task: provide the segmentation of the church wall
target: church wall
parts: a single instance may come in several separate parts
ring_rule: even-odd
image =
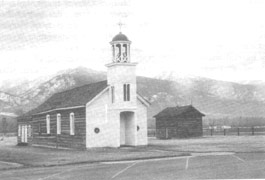
[[[124,118],[121,116],[120,119],[120,144],[123,145],[125,144],[125,134],[126,130]]]
[[[115,103],[113,104],[113,108],[125,109],[128,108],[135,108],[136,106],[136,76],[135,74],[136,64],[131,64],[133,63],[128,64],[124,63],[120,64],[117,63],[108,67],[108,77],[107,75],[108,80],[108,84],[115,87]],[[125,84],[130,84],[130,101],[124,101],[124,97],[123,86]]]
[[[137,101],[137,113],[136,111],[137,117],[137,126],[139,126],[139,130],[137,132],[137,145],[147,145],[148,141],[147,132],[147,107],[138,100]]]
[[[33,120],[32,124],[33,128],[33,141],[32,143],[36,145],[56,147],[73,148],[83,149],[85,146],[86,141],[85,140],[86,136],[85,135],[86,131],[85,127],[86,123],[85,118],[85,108],[79,108],[77,109],[63,110],[51,112],[46,114],[39,115],[33,116]],[[75,119],[75,131],[74,135],[70,135],[70,117],[69,117],[72,112],[74,113]],[[57,113],[61,113],[61,134],[57,134]],[[46,134],[46,115],[49,114],[50,116],[50,134]]]
[[[136,69],[135,64],[130,63],[130,64],[123,63],[121,64],[116,64],[109,67],[108,66],[108,70],[107,79],[109,84],[117,83],[123,83],[130,82],[136,84],[136,75],[135,73]]]
[[[119,135],[120,131],[119,132],[120,126],[120,120],[119,113],[115,110],[109,108],[110,104],[109,91],[107,91],[104,93],[94,101],[91,104],[87,104],[86,109],[86,115],[87,115],[86,119],[87,123],[86,130],[87,135],[86,146],[87,148],[98,147],[117,147],[119,146],[120,138],[119,140],[120,134]]]

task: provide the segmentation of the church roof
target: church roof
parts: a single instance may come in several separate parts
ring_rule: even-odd
[[[106,79],[105,81],[102,81],[78,87],[68,90],[56,93],[46,100],[46,101],[36,108],[31,110],[24,114],[18,117],[17,119],[19,122],[30,121],[32,120],[32,115],[42,113],[42,112],[53,111],[57,109],[65,108],[69,108],[80,107],[84,106],[94,98],[101,92],[108,87]],[[150,102],[138,94],[138,97],[140,97],[140,100],[150,105]]]
[[[126,35],[125,35],[120,32],[120,33],[115,36],[112,40],[113,41],[129,41],[129,40]]]
[[[28,113],[32,114],[36,114],[47,111],[56,109],[63,108],[79,106],[83,106],[90,101],[97,95],[107,87],[107,81],[101,81],[99,82],[90,84],[78,87],[72,89],[57,93],[53,95],[42,104]]]
[[[191,105],[187,105],[189,106],[180,106],[172,107],[168,107],[163,110],[153,117],[156,117],[154,118],[167,117],[178,117],[183,115],[189,112],[190,113],[195,114],[199,116],[205,116],[204,114],[200,112],[195,108]]]

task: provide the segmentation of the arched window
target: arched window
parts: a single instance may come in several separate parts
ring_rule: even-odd
[[[127,88],[126,86],[127,92],[127,101],[130,101],[130,84],[127,84]]]
[[[119,44],[116,45],[117,49],[116,47],[116,53],[115,62],[120,62],[121,60],[121,45]]]
[[[130,84],[124,84],[123,87],[124,97],[124,101],[130,101]]]
[[[38,125],[38,133],[40,136],[42,132],[41,131],[41,122],[39,122]]]
[[[61,134],[61,114],[57,114],[57,134]]]
[[[31,137],[32,136],[32,132],[31,125],[28,125],[28,136]]]
[[[19,125],[18,128],[18,135],[20,138],[21,134],[21,125]]]
[[[112,49],[113,57],[113,62],[115,62],[115,49],[114,45],[112,45]]]
[[[127,44],[123,44],[123,48],[122,59],[123,62],[127,62],[128,59],[127,54]]]
[[[111,102],[114,103],[115,101],[115,90],[114,86],[111,86]]]
[[[74,135],[75,133],[75,118],[74,113],[70,113],[70,135]]]
[[[46,118],[46,133],[49,134],[50,134],[50,115],[47,115]]]

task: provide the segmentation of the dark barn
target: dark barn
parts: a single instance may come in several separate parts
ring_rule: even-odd
[[[160,139],[181,138],[198,137],[203,135],[202,123],[202,119],[205,115],[204,114],[200,112],[191,105],[187,106],[185,106],[169,107],[161,111],[161,112],[154,116],[156,119],[156,137]]]

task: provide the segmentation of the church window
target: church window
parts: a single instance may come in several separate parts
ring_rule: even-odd
[[[113,44],[112,46],[113,58],[113,62],[115,62],[115,48]]]
[[[123,51],[122,56],[122,60],[123,62],[127,62],[128,59],[127,54],[127,44],[123,44],[124,53]]]
[[[75,133],[75,118],[74,113],[70,113],[70,135],[74,135]]]
[[[118,44],[116,45],[117,49],[116,52],[117,50],[116,56],[116,60],[114,61],[119,62],[120,62],[122,57],[121,56],[121,46],[122,45]]]
[[[38,126],[38,134],[41,135],[41,123],[39,121]]]
[[[124,94],[124,101],[130,101],[130,84],[124,84],[123,88]]]
[[[46,133],[49,134],[50,134],[50,115],[47,115],[46,118]]]
[[[20,138],[21,134],[21,125],[19,125],[18,128],[18,135]]]
[[[130,84],[127,84],[127,101],[130,101]]]
[[[31,125],[28,125],[28,136],[31,137],[32,136],[32,132]]]
[[[114,86],[111,86],[111,100],[113,104],[115,101],[115,90]]]
[[[57,134],[61,134],[61,114],[57,114]]]
[[[97,135],[100,131],[100,129],[99,128],[95,128],[94,131]]]
[[[124,84],[123,87],[124,99],[125,102],[127,100],[126,95],[126,84]]]

